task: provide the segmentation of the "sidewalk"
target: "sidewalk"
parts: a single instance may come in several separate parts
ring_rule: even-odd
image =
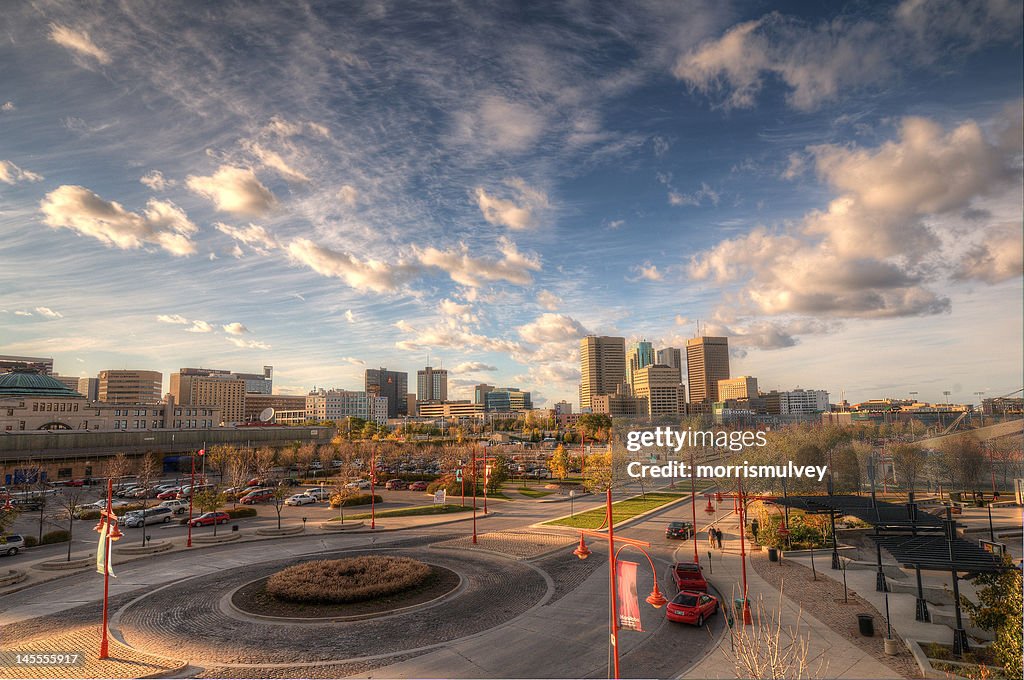
[[[782,596],[781,603],[783,629],[798,630],[798,634],[808,641],[810,669],[822,677],[851,679],[874,678],[903,678],[901,674],[865,652],[820,621],[801,609],[790,597]],[[716,525],[725,531],[723,551],[715,550],[709,568],[705,568],[705,576],[721,595],[724,605],[742,596],[742,583],[738,519],[731,515],[718,520]],[[735,675],[730,649],[731,638],[727,632],[709,654],[678,677],[690,678],[733,679]],[[752,611],[756,612],[759,601],[767,613],[776,609],[780,606],[780,592],[757,574],[748,561],[746,575]],[[742,617],[737,615],[735,625],[742,626]],[[748,559],[764,559],[759,556],[752,558],[748,551]],[[702,552],[702,564],[706,557],[706,552]],[[706,543],[702,543],[702,551],[706,551]]]

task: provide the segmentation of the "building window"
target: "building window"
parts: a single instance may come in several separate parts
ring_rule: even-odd
[[[74,412],[78,412],[79,408],[79,404],[75,403],[77,404],[74,404]]]
[[[58,478],[68,478],[72,476],[72,468],[58,468]]]
[[[115,420],[114,423],[114,429],[120,429],[120,422],[119,420]]]
[[[39,408],[37,407],[39,407],[38,403],[33,403],[33,410],[34,412],[38,412]]]

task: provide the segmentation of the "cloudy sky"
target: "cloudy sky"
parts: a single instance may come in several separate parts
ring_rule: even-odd
[[[579,337],[591,331],[679,346],[698,329],[731,337],[734,374],[755,374],[764,388],[815,387],[855,400],[919,392],[922,398],[977,401],[973,393],[1004,394],[1022,386],[1021,2],[994,0],[848,4],[817,15],[795,4],[681,1],[490,3],[122,2],[93,7],[38,0],[5,6],[0,33],[0,352],[53,356],[60,374],[90,375],[107,368],[175,369],[199,365],[253,371],[272,363],[280,392],[300,392],[314,386],[360,388],[366,365],[413,371],[427,362],[450,368],[457,397],[478,381],[532,388],[538,402],[577,398]]]

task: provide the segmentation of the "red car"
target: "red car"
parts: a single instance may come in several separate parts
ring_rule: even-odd
[[[385,486],[386,490],[403,490],[408,488],[407,484],[404,480],[398,479],[393,479],[388,481],[387,481]]]
[[[191,520],[190,524],[194,527],[207,526],[217,524],[225,524],[231,519],[227,512],[208,512]]]
[[[709,587],[702,572],[702,567],[698,564],[691,562],[678,562],[672,565],[672,575],[676,586],[679,591],[706,592]]]
[[[426,491],[428,486],[426,482],[422,481],[416,481],[409,486],[409,490],[414,491]]]
[[[254,503],[270,501],[273,497],[273,492],[270,490],[260,490],[251,492],[240,499],[241,504],[254,504]]]
[[[707,618],[718,612],[719,608],[719,602],[717,598],[706,593],[685,590],[680,592],[667,604],[666,617],[669,621],[692,624],[701,627]]]
[[[180,491],[181,491],[181,487],[175,487],[157,495],[157,499],[162,500],[170,500],[177,499]]]

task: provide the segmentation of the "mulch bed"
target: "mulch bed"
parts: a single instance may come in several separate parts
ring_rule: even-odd
[[[290,602],[278,599],[266,592],[267,577],[245,585],[232,595],[232,604],[241,610],[260,615],[300,618],[322,618],[356,616],[370,616],[387,613],[392,610],[424,603],[446,594],[458,586],[460,578],[454,571],[430,564],[430,573],[422,583],[405,591],[387,596],[359,602],[340,604],[306,604]]]
[[[842,583],[820,574],[815,582],[811,569],[792,561],[770,562],[761,556],[751,556],[750,563],[756,573],[777,589],[781,589],[784,595],[799,604],[804,611],[820,621],[858,647],[906,678],[921,678],[920,670],[909,651],[901,642],[899,655],[891,656],[884,654],[883,641],[886,628],[884,616],[869,603],[854,592],[849,592],[849,604],[844,604],[844,591]],[[875,636],[870,638],[862,636],[859,632],[857,617],[859,613],[871,614],[874,618]]]

